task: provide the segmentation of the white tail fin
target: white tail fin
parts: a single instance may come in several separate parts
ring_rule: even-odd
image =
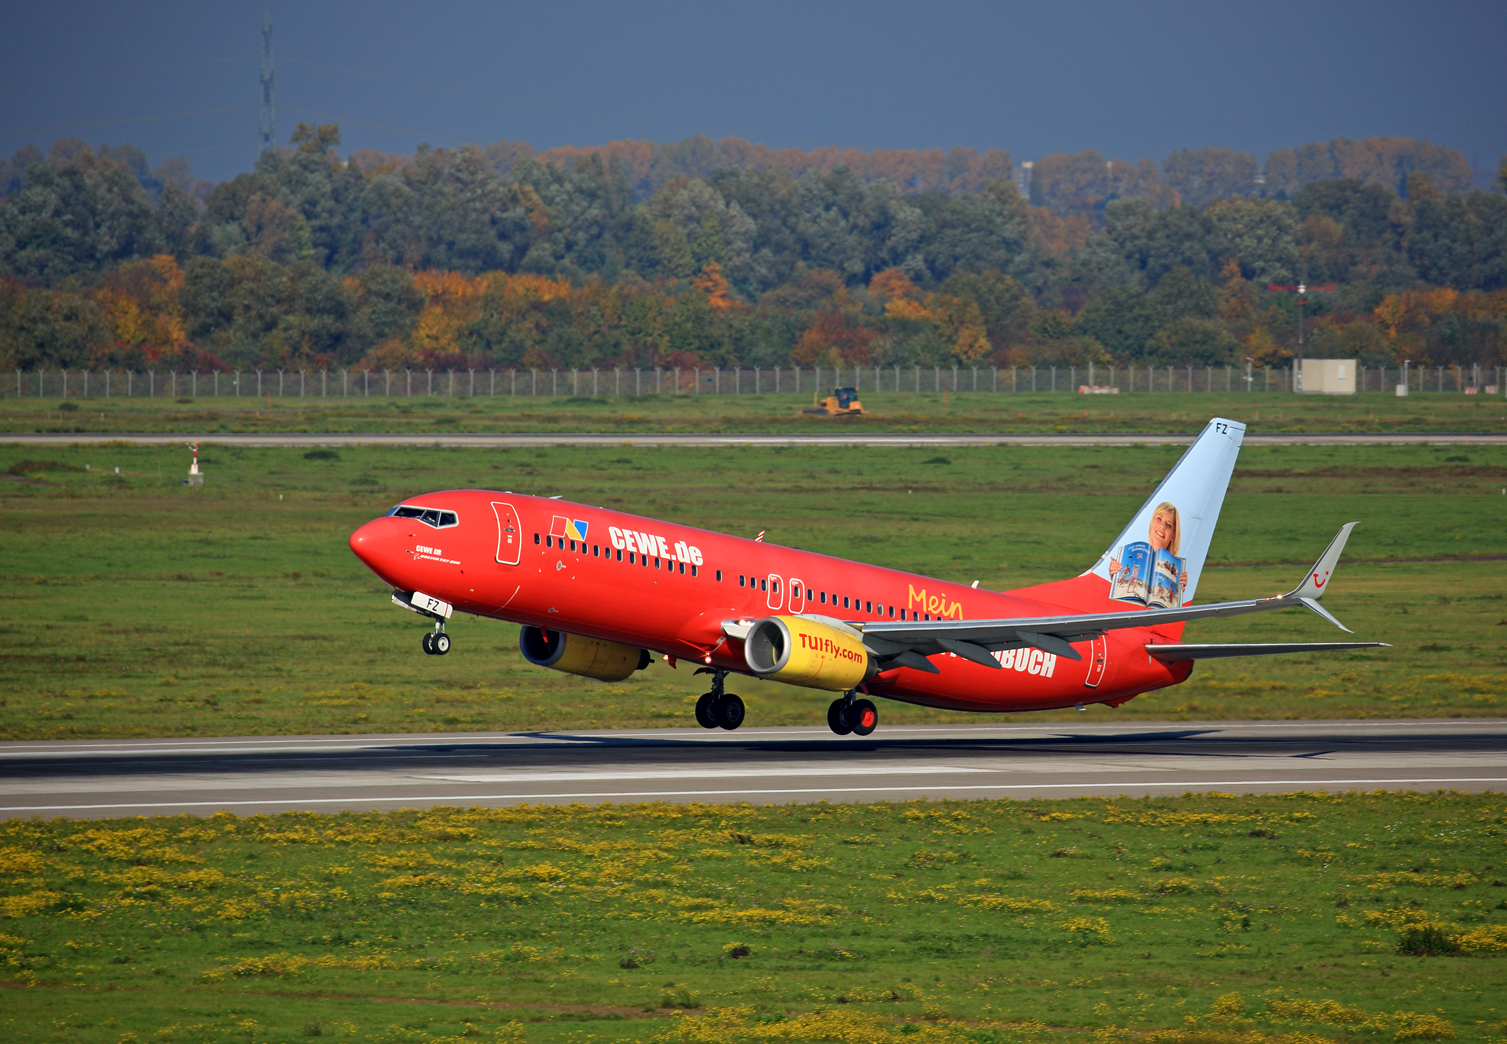
[[[1221,418],[1212,419],[1113,543],[1089,572],[1112,581],[1111,596],[1158,605],[1150,587],[1157,550],[1167,551],[1173,559],[1161,558],[1170,571],[1174,560],[1181,559],[1181,568],[1175,577],[1167,576],[1177,604],[1187,604],[1193,599],[1245,431],[1244,424]],[[1145,564],[1148,580],[1138,594],[1126,592],[1111,574],[1111,562],[1122,568],[1139,553],[1151,556]]]

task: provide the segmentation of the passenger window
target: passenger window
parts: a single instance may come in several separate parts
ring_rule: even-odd
[[[600,557],[600,545],[592,545],[592,551],[593,557]]]
[[[553,547],[553,537],[550,535],[546,535],[545,539],[545,543],[547,547]]]
[[[722,582],[722,570],[715,570],[715,582]]]
[[[628,554],[628,562],[630,565],[635,563],[635,557],[634,552],[629,551]]]
[[[888,614],[892,619],[895,615],[895,607],[892,605],[888,607]]]
[[[873,609],[872,602],[865,602],[865,612],[872,613]]]
[[[691,567],[691,575],[694,579],[698,574],[698,567],[693,564]]]
[[[577,549],[576,541],[572,540],[569,543],[569,547],[572,552],[575,552]]]
[[[743,588],[746,584],[746,580],[745,575],[741,574],[739,576],[739,586]]]
[[[760,590],[767,592],[768,590],[768,582],[767,578],[760,580]]]
[[[819,598],[820,604],[827,604],[827,593],[824,591],[819,593]]]
[[[659,556],[654,556],[654,566],[657,570],[661,568],[661,560]]]
[[[772,593],[777,594],[779,593],[779,580],[774,580],[772,588]]]
[[[899,617],[902,621],[907,619],[907,613],[906,609],[902,608],[899,613]]]
[[[679,565],[679,573],[684,574],[686,570],[686,566],[684,562],[680,562]]]
[[[535,532],[533,535],[533,541],[537,546],[541,542],[539,533]]]

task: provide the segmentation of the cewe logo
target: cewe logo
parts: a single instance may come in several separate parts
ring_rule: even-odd
[[[700,548],[680,540],[670,545],[664,536],[610,526],[608,530],[610,540],[614,548],[644,555],[656,556],[699,566],[703,564],[703,555]]]

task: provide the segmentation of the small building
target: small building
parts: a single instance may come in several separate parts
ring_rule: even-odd
[[[1320,359],[1306,358],[1302,360],[1298,390],[1304,393],[1323,394],[1355,394],[1357,390],[1356,379],[1356,359]]]

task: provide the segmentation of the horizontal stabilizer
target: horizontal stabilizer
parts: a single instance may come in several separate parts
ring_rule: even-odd
[[[1366,648],[1390,648],[1390,644],[1373,642],[1340,642],[1336,643],[1249,643],[1149,645],[1145,647],[1148,654],[1160,661],[1168,663],[1194,660],[1293,653],[1330,652]]]

